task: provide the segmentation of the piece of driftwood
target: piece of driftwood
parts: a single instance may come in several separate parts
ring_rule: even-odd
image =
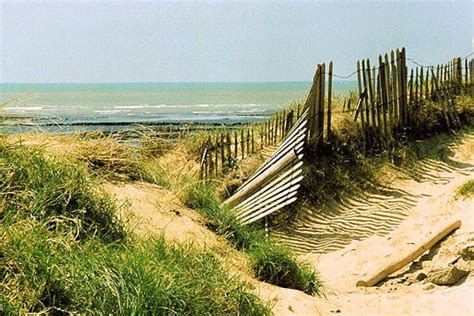
[[[450,233],[461,226],[461,220],[456,219],[441,223],[436,227],[419,243],[413,246],[415,249],[408,250],[401,256],[390,256],[392,260],[386,264],[382,268],[374,269],[367,273],[367,277],[356,282],[356,286],[362,286],[369,287],[375,285],[393,273],[397,271],[416,259],[436,244]]]

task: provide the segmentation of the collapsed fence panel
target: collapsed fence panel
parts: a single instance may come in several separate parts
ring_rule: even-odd
[[[303,146],[306,138],[306,127],[308,120],[308,109],[306,109],[288,134],[286,138],[275,151],[249,179],[228,199],[223,204],[234,209],[238,219],[242,225],[249,224],[258,220],[296,201],[296,197],[297,191],[300,186],[302,169]]]

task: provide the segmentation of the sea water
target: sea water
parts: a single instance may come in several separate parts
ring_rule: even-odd
[[[18,117],[2,124],[17,128],[28,126],[46,126],[49,130],[58,128],[63,131],[68,126],[84,125],[96,128],[110,128],[132,124],[158,124],[175,123],[210,124],[242,123],[263,120],[273,113],[287,106],[290,102],[305,99],[311,86],[311,82],[261,82],[257,83],[119,83],[73,84],[69,83],[49,84],[0,83],[0,105],[4,104],[2,111],[9,117]],[[335,81],[332,86],[335,93],[343,93],[355,88],[355,81]]]

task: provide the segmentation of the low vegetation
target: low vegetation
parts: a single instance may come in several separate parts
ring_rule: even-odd
[[[473,196],[474,194],[474,179],[471,179],[459,187],[456,191],[456,197],[464,197]]]
[[[10,223],[30,219],[46,222],[52,229],[66,233],[74,231],[78,239],[84,239],[97,237],[107,242],[118,241],[125,237],[123,226],[116,216],[117,206],[111,198],[101,192],[94,181],[89,177],[85,168],[80,165],[61,160],[47,160],[39,150],[30,150],[20,146],[4,147],[0,147],[0,193],[3,199],[1,206],[0,220],[4,223]]]
[[[186,198],[186,204],[190,207],[198,210],[205,215],[209,222],[209,226],[220,235],[225,236],[230,243],[239,250],[246,252],[250,256],[252,268],[257,278],[263,281],[284,287],[296,289],[303,291],[308,294],[312,295],[320,292],[322,285],[317,273],[312,267],[305,263],[298,260],[291,250],[266,236],[264,229],[257,224],[249,226],[240,226],[232,212],[221,205],[220,201],[215,196],[215,188],[210,184],[198,182],[194,185],[189,187]]]
[[[205,314],[215,311],[224,314],[267,314],[268,310],[254,294],[250,294],[248,285],[236,279],[230,278],[220,265],[217,259],[209,252],[198,252],[190,246],[174,245],[167,244],[163,238],[158,238],[117,245],[105,244],[94,238],[84,243],[73,242],[44,228],[43,224],[31,221],[2,228],[0,250],[4,262],[1,276],[0,299],[6,308],[15,313],[20,311],[41,312],[72,312],[106,314]]]
[[[250,286],[236,278],[230,277],[213,254],[207,251],[199,251],[191,246],[170,244],[160,237],[144,240],[136,240],[128,236],[117,216],[117,206],[113,200],[97,188],[97,184],[81,164],[57,158],[46,158],[40,151],[9,145],[0,139],[0,301],[4,312],[13,314],[29,312],[51,313],[146,314],[204,314],[211,313],[260,315],[269,314],[269,310],[251,290]]]

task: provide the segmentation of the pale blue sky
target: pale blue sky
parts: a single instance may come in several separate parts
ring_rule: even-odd
[[[364,2],[360,1],[330,2],[298,2],[292,1],[264,2],[149,2],[87,1],[11,2],[0,0],[0,82],[166,82],[237,81],[310,81],[317,62],[334,60],[336,73],[347,74],[354,71],[356,59],[371,57],[397,47],[406,46],[408,56],[424,64],[444,62],[455,56],[465,56],[473,50],[473,2]]]

